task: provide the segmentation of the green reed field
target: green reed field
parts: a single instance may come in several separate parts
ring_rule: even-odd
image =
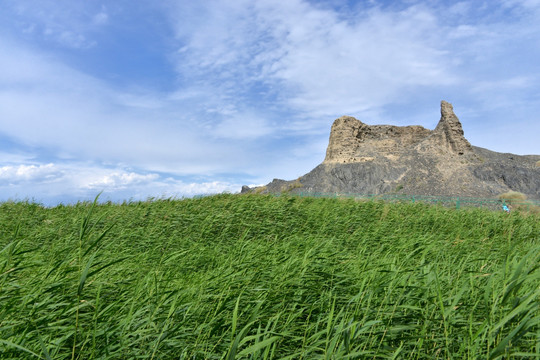
[[[457,210],[419,204],[394,204],[333,199],[258,196],[221,195],[203,198],[94,205],[90,203],[46,208],[30,203],[0,203],[0,359],[452,359],[540,359],[540,216],[473,209]]]

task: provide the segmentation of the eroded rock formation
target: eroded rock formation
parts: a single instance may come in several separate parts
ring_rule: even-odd
[[[511,190],[521,192],[533,199],[540,199],[540,168],[536,165],[540,160],[540,155],[521,156],[510,154],[503,154],[472,146],[466,138],[461,124],[450,103],[441,101],[441,119],[433,131],[420,126],[368,125],[350,116],[344,116],[335,120],[331,128],[329,143],[324,161],[309,173],[293,181],[275,179],[266,186],[253,189],[243,187],[242,192],[325,192],[368,194],[401,193],[412,195],[434,195],[492,197]]]
[[[472,152],[472,146],[465,138],[461,123],[453,111],[452,105],[445,101],[441,101],[441,118],[435,130],[429,130],[421,126],[403,126],[377,125],[369,126],[352,117],[344,116],[336,119],[332,125],[329,142],[324,163],[354,163],[374,160],[376,156],[384,156],[388,158],[395,158],[414,149],[424,152],[445,152],[449,154],[463,155]]]
[[[472,151],[472,147],[468,140],[464,136],[464,132],[461,124],[458,118],[454,113],[452,105],[445,101],[441,101],[441,118],[432,135],[432,136],[439,139],[438,145],[447,148],[448,150],[461,155],[468,153]]]

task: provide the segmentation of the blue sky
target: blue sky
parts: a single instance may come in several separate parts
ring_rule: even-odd
[[[440,1],[253,0],[147,1],[0,0],[0,201],[28,199],[48,204],[91,199],[101,191],[103,200],[136,200],[151,197],[178,197],[226,191],[237,192],[243,184],[264,184],[275,178],[295,179],[323,161],[331,124],[338,116],[351,115],[369,124],[418,125],[433,129],[440,118],[439,103],[443,99],[452,103],[471,144],[501,152],[540,155],[540,0]]]

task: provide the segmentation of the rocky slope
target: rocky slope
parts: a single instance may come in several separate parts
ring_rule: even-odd
[[[275,179],[266,186],[257,188],[242,187],[242,193],[251,192],[265,193],[270,192],[327,192],[367,194],[376,194],[399,193],[413,195],[492,197],[510,191],[517,191],[525,194],[531,199],[540,199],[540,155],[523,156],[505,153],[499,153],[473,146],[466,140],[461,124],[450,103],[441,101],[441,119],[433,131],[420,126],[401,126],[378,125],[370,126],[352,117],[344,116],[335,120],[331,129],[329,143],[324,161],[309,173],[293,181]]]

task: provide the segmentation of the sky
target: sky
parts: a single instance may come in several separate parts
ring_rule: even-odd
[[[451,101],[468,139],[473,145],[513,154],[540,154],[540,0],[439,1],[265,0],[114,0],[0,0],[0,201],[31,201],[49,205],[91,200],[99,193],[102,200],[133,201],[155,198],[179,198],[204,194],[239,191],[242,185],[266,184],[274,178],[294,179],[306,173],[323,161],[333,120],[343,115],[353,116],[367,124],[420,125],[433,130],[440,118],[440,100]]]

